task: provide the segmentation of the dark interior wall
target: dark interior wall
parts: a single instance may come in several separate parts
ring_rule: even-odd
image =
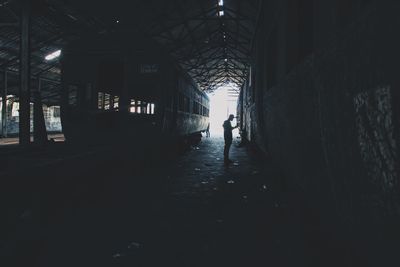
[[[284,170],[287,184],[300,189],[322,209],[328,210],[341,221],[355,225],[360,220],[376,223],[389,216],[400,214],[399,192],[399,105],[400,76],[397,72],[398,66],[400,41],[398,37],[400,6],[396,1],[388,1],[383,4],[373,1],[327,1],[306,1],[288,0],[275,2],[275,8],[263,9],[253,51],[253,80],[251,86],[245,85],[243,89],[243,106],[242,123],[249,139],[258,144]]]

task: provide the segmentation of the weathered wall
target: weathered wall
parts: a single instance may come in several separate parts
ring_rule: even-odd
[[[314,1],[313,10],[312,33],[305,29],[290,37],[294,25],[302,25],[293,23],[293,1],[280,1],[263,11],[254,47],[251,83],[243,87],[244,112],[242,118],[247,137],[259,145],[283,170],[289,186],[297,187],[311,199],[316,207],[330,210],[342,223],[356,225],[361,220],[371,223],[380,223],[383,219],[400,214],[399,161],[399,94],[400,76],[397,72],[400,55],[399,51],[400,41],[398,37],[400,6],[394,0],[382,4],[372,1],[366,6],[352,7],[349,21],[342,22],[342,13],[333,14],[333,9],[323,7]],[[313,38],[308,43],[312,49],[304,48],[306,42],[301,38]],[[273,49],[278,58],[269,54],[268,49]],[[280,13],[267,13],[277,9]]]

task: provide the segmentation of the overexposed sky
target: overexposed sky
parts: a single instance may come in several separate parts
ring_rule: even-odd
[[[228,97],[228,90],[229,86],[219,87],[214,93],[208,95],[210,99],[210,132],[212,136],[219,136],[223,135],[223,129],[222,125],[224,121],[228,118],[229,114],[233,114],[236,116],[237,99],[232,97]],[[231,122],[232,126],[236,126],[236,118]],[[238,131],[236,128],[233,133],[237,135]]]

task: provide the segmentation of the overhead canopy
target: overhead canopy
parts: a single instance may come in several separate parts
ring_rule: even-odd
[[[45,83],[42,88],[44,101],[48,100],[49,104],[58,102],[58,84],[61,77],[58,60],[46,61],[45,56],[63,47],[67,43],[89,32],[100,32],[109,31],[117,27],[132,29],[132,33],[139,31],[145,33],[163,45],[179,63],[199,85],[202,89],[209,92],[224,84],[233,84],[239,87],[245,80],[249,65],[249,56],[252,44],[252,40],[256,26],[257,14],[261,0],[134,0],[130,1],[118,0],[111,1],[85,0],[43,0],[33,1],[32,16],[32,38],[31,42],[32,60],[32,74],[34,78],[41,77]],[[11,76],[18,73],[19,61],[19,33],[18,16],[19,12],[18,1],[14,0],[0,0],[0,71],[7,69]],[[10,86],[11,93],[16,88],[18,79],[10,79]]]
[[[188,1],[178,0],[176,1],[162,1],[169,3],[159,17],[152,21],[146,29],[155,39],[166,46],[171,53],[196,81],[203,90],[210,91],[225,83],[233,83],[240,86],[246,78],[249,65],[249,58],[256,21],[258,5],[258,0],[231,0],[219,1],[215,0],[199,1],[194,0]]]

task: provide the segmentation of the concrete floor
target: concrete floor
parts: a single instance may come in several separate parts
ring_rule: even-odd
[[[223,138],[204,139],[199,144],[177,158],[161,159],[154,154],[150,157],[136,153],[108,158],[91,158],[89,163],[81,160],[48,170],[55,179],[64,179],[62,183],[52,184],[50,192],[41,193],[39,202],[22,212],[14,234],[3,246],[9,266],[182,266],[186,267],[207,266],[366,266],[355,251],[348,251],[343,244],[337,243],[327,229],[320,225],[317,217],[307,213],[289,197],[280,181],[279,172],[272,167],[266,159],[260,160],[259,155],[250,147],[237,147],[239,140],[235,140],[230,156],[236,162],[227,167],[222,163]]]

